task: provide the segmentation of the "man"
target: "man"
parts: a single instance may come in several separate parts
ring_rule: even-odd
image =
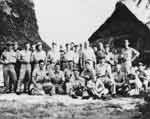
[[[89,83],[90,85],[92,81],[93,83],[92,84],[96,82],[96,74],[94,69],[92,65],[91,67],[91,63],[87,61],[85,63],[85,67],[83,71],[81,72],[81,76],[85,81],[85,89],[83,93],[83,98],[90,98],[88,97],[93,96],[90,92],[91,88],[89,85]]]
[[[52,45],[52,49],[48,52],[47,56],[47,60],[53,60],[55,63],[60,62],[60,52],[58,48],[57,50],[57,44],[53,42]]]
[[[32,83],[30,93],[33,95],[41,95],[50,94],[50,96],[53,92],[53,87],[49,78],[49,75],[45,68],[45,65],[43,60],[40,60],[39,63],[39,67],[38,67],[33,71],[32,78]]]
[[[25,87],[24,91],[28,93],[31,80],[31,56],[32,54],[30,50],[30,44],[28,43],[26,44],[25,45],[25,49],[21,51],[20,52],[20,56],[19,60],[21,64],[20,73],[18,82],[17,93],[20,93],[21,91],[21,87],[23,83],[24,82],[25,82],[24,85],[24,89]]]
[[[121,65],[117,64],[119,65],[116,65],[116,69],[114,73],[113,74],[113,78],[115,82],[116,88],[116,90],[117,94],[124,95],[126,95],[128,92],[128,85],[126,79],[125,73],[121,71]]]
[[[65,79],[64,74],[60,69],[60,65],[58,62],[55,66],[55,69],[53,78],[51,79],[53,86],[54,90],[54,94],[64,94],[64,85]]]
[[[33,59],[36,52],[36,44],[33,44],[31,48],[31,54],[32,52],[31,59],[31,69],[32,67],[31,72],[33,72],[34,68],[34,66],[36,63],[34,59]]]
[[[138,68],[138,70],[136,72],[138,79],[141,81],[142,85],[143,86],[145,91],[147,92],[148,90],[148,82],[149,84],[148,76],[146,72],[145,67],[143,64],[143,63],[140,62]]]
[[[115,83],[112,77],[112,75],[111,66],[107,63],[106,62],[105,57],[101,57],[98,62],[99,62],[96,66],[96,75],[99,81],[100,79],[108,89],[109,87],[110,89],[110,91],[113,96],[115,96],[116,92],[116,88]]]
[[[73,61],[74,53],[73,49],[71,48],[70,48],[69,44],[66,44],[66,48],[65,55],[64,54],[65,60],[66,62]]]
[[[34,69],[38,67],[38,63],[40,60],[44,60],[42,61],[46,62],[46,53],[43,49],[42,47],[42,43],[40,42],[38,43],[37,43],[36,47],[36,51],[35,52],[32,56],[33,61],[35,62],[34,67]]]
[[[90,62],[91,66],[93,66],[93,68],[96,63],[96,57],[94,52],[93,49],[89,46],[89,42],[87,40],[84,44],[84,49],[82,53],[82,60],[83,64],[82,62],[84,68],[85,64],[86,61]]]
[[[8,46],[8,50],[2,53],[1,57],[3,62],[4,77],[4,81],[6,85],[6,93],[15,92],[16,92],[17,77],[15,69],[15,65],[17,58],[16,52],[15,52],[13,48],[13,44],[14,43],[10,42],[6,45]]]
[[[97,48],[96,57],[97,61],[98,61],[98,59],[105,56],[105,50],[103,44],[104,43],[99,42],[97,47],[99,48]],[[97,62],[97,63],[98,63],[98,62]]]
[[[74,68],[79,68],[79,61],[80,55],[78,49],[78,45],[75,45],[74,48],[74,57],[73,55]]]
[[[19,79],[19,75],[20,67],[20,62],[18,58],[20,57],[20,52],[18,42],[14,42],[13,46],[15,53],[16,51],[17,58],[15,66],[15,70],[17,75],[17,81]]]
[[[72,83],[74,79],[73,70],[73,61],[69,61],[71,62],[67,62],[67,64],[65,70],[64,69],[65,83],[66,93],[69,94],[70,93],[70,89],[71,83]]]
[[[132,62],[138,57],[139,57],[140,53],[136,50],[133,48],[129,47],[129,41],[127,40],[125,40],[125,48],[122,49],[122,58],[124,59],[124,63],[122,63],[123,71],[127,74],[131,73],[130,72],[130,70],[132,66]]]
[[[110,64],[110,65],[114,65],[114,56],[112,52],[111,53],[109,44],[106,44],[105,47],[105,56],[106,62]]]
[[[74,98],[82,97],[85,86],[85,82],[84,78],[83,78],[78,74],[80,74],[77,68],[75,68],[73,73],[74,79],[70,84],[71,84],[70,89],[69,95],[73,97]]]

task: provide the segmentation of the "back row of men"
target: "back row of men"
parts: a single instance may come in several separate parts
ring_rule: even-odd
[[[108,44],[105,45],[105,49],[102,43],[100,43],[92,49],[87,41],[83,44],[77,45],[73,43],[65,45],[65,49],[63,46],[58,47],[56,43],[52,43],[51,49],[47,52],[42,49],[42,43],[38,43],[31,48],[29,43],[26,43],[24,48],[21,50],[18,49],[18,44],[9,42],[3,52],[0,60],[3,65],[4,83],[6,93],[15,92],[19,95],[23,91],[26,93],[39,95],[46,94],[51,94],[49,95],[58,94],[66,94],[70,95],[74,97],[80,96],[81,97],[96,97],[100,98],[107,94],[116,95],[119,91],[122,94],[128,93],[132,86],[138,93],[144,83],[145,89],[149,86],[146,80],[144,79],[148,79],[143,67],[141,63],[138,70],[132,66],[132,62],[141,54],[138,51],[130,47],[129,46],[129,41],[125,40],[124,48],[116,49],[112,52]]]

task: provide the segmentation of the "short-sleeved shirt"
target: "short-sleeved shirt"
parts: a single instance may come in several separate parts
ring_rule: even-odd
[[[31,53],[32,55],[31,51],[22,50],[21,52],[20,50],[20,58],[23,62],[30,63],[31,61]]]
[[[35,77],[35,79],[37,82],[42,81],[47,77],[47,73],[48,73],[45,69],[41,70],[39,69],[41,68],[36,68],[33,72],[32,77]]]
[[[62,71],[57,71],[59,72],[55,71],[54,74],[54,78],[52,79],[52,83],[55,84],[61,84],[65,81],[64,74]]]
[[[105,76],[106,76],[107,72],[109,75],[111,72],[111,66],[109,64],[105,63],[103,64],[97,64],[96,69],[96,74],[98,77]]]
[[[42,51],[38,51],[34,52],[33,57],[34,60],[37,64],[40,60],[44,60],[45,62],[46,57],[46,53],[43,49]]]
[[[81,73],[81,77],[85,78],[86,81],[93,80],[97,79],[96,78],[96,74],[94,69],[90,71],[89,70],[85,70]]]
[[[79,52],[74,52],[73,59],[74,63],[76,64],[80,63],[79,62],[80,55]]]
[[[64,53],[66,54],[64,56],[66,61],[73,61],[74,55],[74,51],[71,50]]]
[[[49,51],[47,55],[47,59],[55,62],[60,61],[60,53],[58,49],[58,51],[56,50],[54,51]]]
[[[82,53],[82,58],[83,56],[84,61],[86,61],[90,60],[94,62],[96,61],[96,57],[94,52],[92,48],[87,48],[89,49],[84,49]]]
[[[2,53],[3,60],[6,64],[9,63],[16,63],[17,57],[17,55],[15,51],[7,51]]]

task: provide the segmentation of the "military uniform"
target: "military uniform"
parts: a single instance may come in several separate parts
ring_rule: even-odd
[[[38,67],[38,65],[39,67],[38,62],[41,60],[45,61],[46,59],[46,53],[43,49],[42,51],[35,51],[33,55],[32,53],[32,58],[35,64],[34,65],[34,69]]]
[[[18,83],[18,87],[17,91],[20,92],[22,83],[25,82],[24,85],[25,83],[25,91],[28,91],[29,90],[29,86],[31,81],[31,51],[22,50],[21,52],[20,50],[20,58],[19,58],[21,65],[20,69],[20,73]],[[26,79],[24,82],[25,77]]]
[[[89,64],[93,67],[95,65],[96,61],[96,57],[94,52],[92,48],[89,47],[89,48],[83,50],[82,55],[82,62],[84,68],[85,66],[85,62],[87,61],[91,63]]]
[[[127,74],[128,74],[132,71],[130,69],[132,68],[132,64],[133,60],[136,60],[134,59],[133,58],[134,54],[136,57],[139,56],[139,52],[134,49],[129,47],[130,48],[124,49],[122,49],[122,58],[124,58],[124,63],[122,63],[122,71],[126,73]]]
[[[103,64],[97,64],[96,68],[96,72],[97,80],[101,80],[104,84],[106,86],[110,87],[111,88],[111,92],[112,94],[116,94],[116,88],[115,83],[112,78],[111,66],[109,64],[105,63]]]
[[[17,60],[16,51],[15,53],[12,49],[12,51],[6,51],[2,53],[2,58],[4,62],[3,67],[4,81],[6,86],[6,90],[9,92],[12,91],[12,86],[13,84],[13,89],[14,88],[13,90],[16,91],[16,87],[17,77],[15,69],[16,58]],[[12,83],[12,85],[11,85],[11,81]]]
[[[34,83],[33,82],[30,89],[32,90],[30,90],[32,95],[43,95],[47,93],[49,94],[53,94],[53,88],[52,84],[48,75],[48,73],[45,69],[41,70],[39,69],[41,68],[36,68],[33,72],[32,77],[35,81],[36,83],[36,87]]]
[[[65,80],[64,73],[61,71],[54,71],[54,76],[51,80],[51,81],[53,85],[55,95],[56,94],[64,94],[64,84]]]

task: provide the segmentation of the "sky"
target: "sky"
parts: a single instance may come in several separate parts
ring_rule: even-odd
[[[78,43],[83,42],[88,39],[97,28],[99,28],[112,13],[115,7],[115,4],[117,0],[33,0],[35,3],[35,10],[39,28],[39,32],[43,41],[44,41],[50,45],[52,43],[50,42],[55,42],[59,44],[64,44],[68,42],[72,42]]]

